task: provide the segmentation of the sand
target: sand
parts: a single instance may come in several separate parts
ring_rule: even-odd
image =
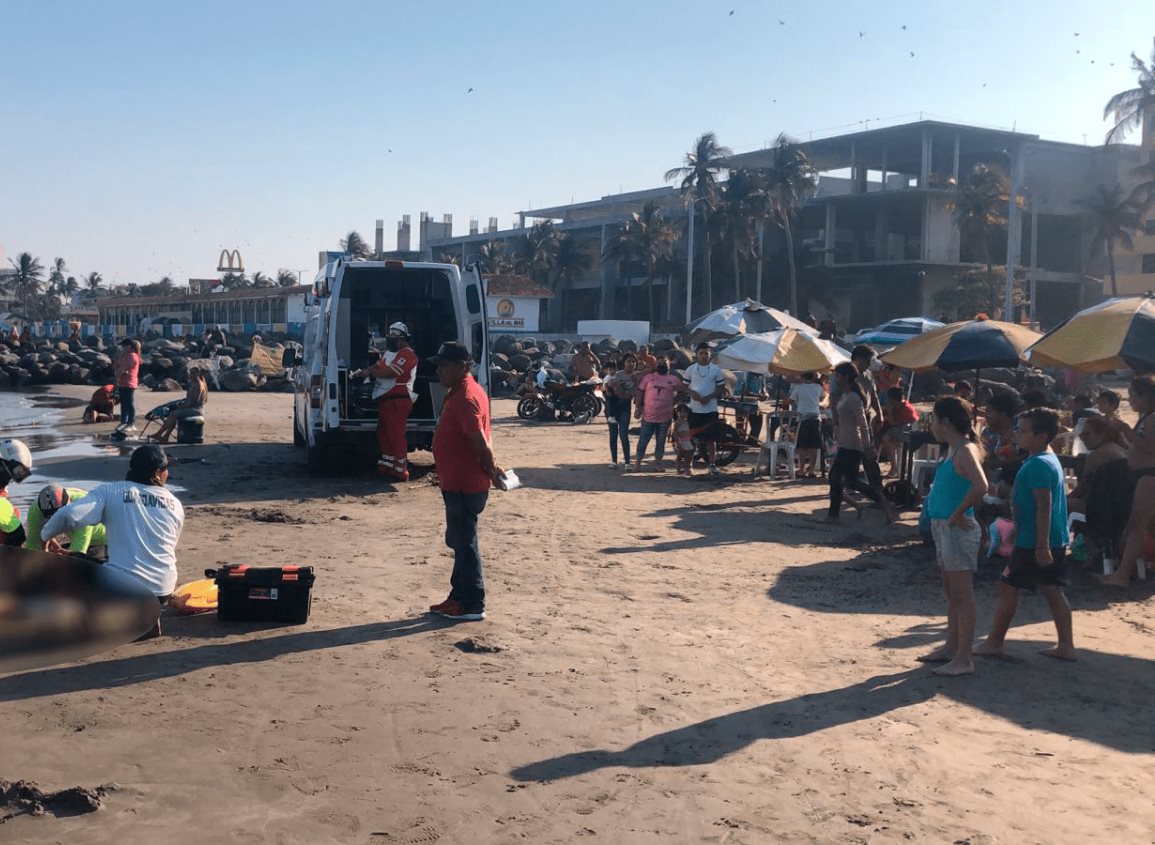
[[[910,524],[888,529],[876,510],[832,528],[819,523],[826,489],[821,483],[750,481],[752,454],[718,481],[610,471],[604,425],[542,425],[517,421],[512,401],[496,401],[495,447],[501,462],[518,470],[526,488],[492,495],[481,526],[491,618],[482,623],[445,625],[422,612],[446,595],[449,569],[438,490],[426,478],[393,488],[371,476],[311,478],[289,441],[291,396],[213,394],[207,444],[176,448],[173,478],[189,513],[179,552],[183,580],[223,562],[310,564],[319,571],[311,620],[297,627],[220,626],[213,617],[166,619],[166,636],[62,666],[0,677],[0,779],[35,781],[45,790],[116,783],[98,812],[74,817],[20,816],[0,826],[0,841],[29,843],[478,843],[916,842],[979,843],[1151,842],[1155,816],[1148,797],[1155,747],[1155,644],[1151,586],[1106,593],[1082,573],[1070,592],[1081,661],[1068,665],[1036,655],[1054,636],[1041,597],[1026,597],[1007,643],[1011,661],[981,661],[974,677],[941,679],[913,659],[942,637],[944,610],[933,562]],[[59,457],[52,471],[86,479],[117,478],[124,462],[103,456]],[[981,631],[990,620],[997,570],[988,566],[977,576]]]

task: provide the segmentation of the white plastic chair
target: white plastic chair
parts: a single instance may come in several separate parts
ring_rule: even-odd
[[[776,412],[779,424],[771,435],[767,419],[767,437],[762,443],[753,474],[757,477],[766,458],[768,468],[768,473],[771,479],[776,477],[780,451],[786,459],[790,481],[796,480],[795,452],[796,448],[795,438],[800,417],[795,413]]]
[[[922,492],[926,486],[925,476],[929,473],[933,475],[940,462],[941,449],[939,444],[935,443],[921,445],[914,454],[911,464],[911,481],[917,491]]]

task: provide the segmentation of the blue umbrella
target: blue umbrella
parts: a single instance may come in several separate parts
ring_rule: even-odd
[[[943,323],[923,317],[894,319],[876,327],[859,332],[854,339],[856,343],[887,347],[892,347],[900,345],[913,338],[933,329],[943,327]]]

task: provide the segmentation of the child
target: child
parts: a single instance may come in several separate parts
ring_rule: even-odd
[[[820,465],[820,453],[823,447],[820,417],[824,399],[824,389],[814,372],[803,373],[800,382],[795,384],[790,388],[789,399],[791,409],[797,412],[800,418],[796,443],[796,454],[802,478],[815,478]]]
[[[674,424],[673,428],[676,453],[676,471],[678,476],[693,477],[692,466],[695,450],[695,445],[691,436],[689,419],[690,411],[687,404],[679,404],[675,410]]]
[[[974,649],[973,654],[1001,656],[1006,634],[1017,609],[1019,589],[1040,588],[1049,606],[1058,636],[1058,645],[1041,651],[1044,655],[1065,660],[1075,660],[1077,655],[1073,643],[1071,610],[1062,589],[1068,582],[1066,574],[1066,547],[1069,541],[1067,526],[1067,504],[1063,470],[1050,445],[1059,430],[1059,414],[1050,408],[1032,408],[1019,415],[1016,438],[1019,447],[1029,455],[1020,468],[1014,482],[1012,498],[1015,529],[1014,553],[999,582],[997,605],[991,629],[983,643]]]
[[[881,441],[882,453],[891,455],[891,468],[887,478],[898,478],[900,444],[909,441],[909,427],[919,421],[919,411],[905,398],[902,388],[895,386],[886,391],[887,401],[884,407],[884,431]]]
[[[981,450],[976,441],[970,404],[949,396],[935,403],[931,430],[939,442],[949,444],[948,457],[938,466],[925,509],[929,518],[948,608],[947,640],[944,645],[919,659],[924,662],[946,664],[934,670],[936,674],[954,676],[973,673],[974,669],[971,653],[974,637],[976,613],[973,584],[981,541],[981,530],[974,517],[974,507],[980,504],[987,489],[987,481],[981,465]],[[892,395],[890,408],[898,401]]]

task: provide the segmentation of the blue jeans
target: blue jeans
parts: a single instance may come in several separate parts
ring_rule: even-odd
[[[618,445],[620,439],[625,463],[629,464],[631,459],[629,432],[631,417],[631,411],[628,406],[617,414],[607,415],[609,431],[609,443],[612,460],[615,464],[618,460]]]
[[[643,459],[651,438],[655,438],[655,459],[659,461],[663,460],[670,421],[655,423],[643,421],[640,428],[640,433],[635,458],[637,464],[641,463]]]
[[[487,502],[488,492],[474,493],[465,493],[442,491],[446,515],[445,543],[454,552],[454,562],[449,599],[458,601],[467,612],[479,612],[485,608],[485,591],[482,570],[482,564],[477,537],[477,521]]]
[[[121,408],[121,413],[120,417],[122,425],[129,426],[134,424],[136,416],[134,400],[135,388],[118,387],[118,391]]]

